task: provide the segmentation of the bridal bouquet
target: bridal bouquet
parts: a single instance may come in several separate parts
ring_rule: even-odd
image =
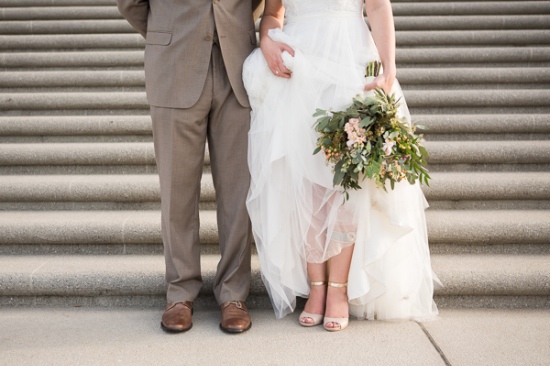
[[[366,177],[374,180],[377,186],[386,190],[386,181],[390,181],[390,185],[393,190],[396,183],[405,180],[412,184],[417,180],[429,186],[429,176],[425,167],[428,151],[421,145],[422,135],[415,135],[416,127],[405,119],[398,116],[399,101],[394,94],[388,95],[381,89],[374,89],[374,96],[356,96],[349,107],[345,111],[317,110],[313,117],[319,117],[314,126],[316,131],[320,133],[314,155],[321,151],[325,156],[327,164],[333,165],[334,175],[333,184],[343,186],[346,201],[349,197],[348,189],[361,189],[359,183]],[[366,68],[366,76],[378,76],[381,64],[377,61],[372,61]]]

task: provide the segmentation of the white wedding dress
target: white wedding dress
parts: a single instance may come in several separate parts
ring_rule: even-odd
[[[433,285],[436,278],[431,269],[424,211],[427,203],[418,184],[400,183],[386,192],[367,179],[361,183],[362,189],[350,192],[350,199],[344,205],[342,191],[332,185],[333,175],[322,154],[313,155],[318,134],[313,129],[316,108],[341,110],[350,105],[353,97],[362,91],[365,82],[364,75],[367,62],[380,58],[362,14],[362,0],[282,0],[285,7],[285,25],[283,30],[270,30],[268,34],[274,40],[288,44],[295,50],[294,58],[285,52],[282,59],[293,72],[290,79],[275,77],[269,69],[261,51],[257,48],[244,63],[243,77],[252,108],[249,136],[249,166],[252,180],[247,202],[260,262],[263,280],[270,296],[277,319],[295,310],[296,296],[306,297],[310,294],[305,262],[324,262],[347,246],[355,244],[348,281],[350,314],[360,318],[389,320],[398,319],[426,320],[436,317],[438,312],[433,299]],[[401,112],[408,117],[408,111],[403,98]],[[396,81],[393,92],[403,95]]]

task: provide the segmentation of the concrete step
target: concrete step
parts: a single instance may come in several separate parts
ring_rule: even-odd
[[[160,229],[160,211],[138,211],[0,211],[0,245],[32,245],[48,244],[69,245],[80,244],[84,245],[147,244],[161,244]],[[539,244],[550,245],[550,210],[427,210],[427,218],[430,243],[437,244]],[[215,210],[204,210],[200,212],[201,224],[200,235],[202,243],[209,244],[218,242]]]
[[[520,67],[508,68],[502,67],[484,68],[472,67],[466,68],[462,67],[444,68],[401,68],[397,73],[397,77],[404,90],[461,90],[468,89],[475,93],[480,89],[488,90],[531,89],[546,89],[550,88],[550,68],[538,67]]]
[[[155,165],[153,143],[46,143],[44,144],[2,144],[0,151],[0,166],[9,167],[14,167],[14,173],[20,166],[32,166],[36,174],[48,174],[35,169],[40,166],[110,165],[117,166],[140,165]],[[550,141],[426,141],[425,145],[430,153],[430,166],[439,165],[482,165],[499,164],[520,165],[526,169],[531,165],[550,164]],[[205,164],[209,163],[208,155],[205,155]],[[22,172],[18,174],[29,174]]]
[[[487,68],[494,66],[502,67],[504,65],[511,67],[550,66],[550,47],[541,46],[501,47],[494,46],[488,47],[456,47],[450,45],[446,47],[436,48],[428,48],[418,47],[412,48],[402,47],[396,48],[396,59],[399,67],[448,67],[452,66],[479,67],[483,67]]]
[[[123,68],[124,70],[133,69],[143,69],[143,58],[144,54],[143,50],[105,51],[95,51],[83,50],[72,52],[24,52],[0,53],[0,68],[7,70],[19,69],[24,70],[30,67],[32,70],[55,69],[65,69],[84,68],[88,70],[92,68]]]
[[[550,44],[550,40],[547,36],[548,30],[479,30],[473,31],[459,30],[455,31],[449,30],[443,30],[439,31],[404,31],[396,32],[396,43],[398,47],[405,46],[474,46],[496,46],[509,45],[520,46],[546,45]]]
[[[0,291],[0,301],[3,306],[16,305],[105,305],[115,306],[130,301],[143,301],[140,305],[145,306],[162,301],[165,295],[164,270],[164,261],[161,255],[75,256],[66,255],[48,256],[31,256],[0,256],[0,281],[3,285]],[[462,297],[477,296],[489,297],[494,301],[501,297],[498,305],[492,303],[493,307],[510,305],[506,298],[520,297],[533,297],[532,302],[547,301],[550,294],[550,277],[549,256],[479,255],[433,255],[432,266],[446,287],[435,289],[436,302],[439,296],[444,296],[448,305],[449,297],[455,297],[458,303]],[[211,295],[216,266],[219,259],[217,255],[202,255],[201,260],[203,279],[202,297]],[[251,295],[268,296],[261,280],[258,258],[254,255],[252,269]]]
[[[96,139],[98,135],[137,135],[152,136],[151,119],[149,115],[99,115],[97,116],[0,116],[0,136],[59,136],[68,135],[72,136],[79,135],[92,136]]]
[[[449,1],[408,1],[392,2],[393,12],[394,16],[415,16],[428,15],[432,16],[439,15],[501,15],[507,14],[510,15],[533,14],[550,14],[550,4],[546,1]]]
[[[60,116],[0,116],[0,142],[21,143],[26,138],[34,142],[53,141],[48,139],[67,137],[65,142],[72,142],[68,139],[84,138],[89,137],[88,142],[97,142],[101,136],[140,136],[152,138],[151,119],[149,115],[126,115]],[[454,136],[456,140],[460,139],[464,140],[489,139],[485,136],[495,136],[502,140],[510,136],[532,136],[542,140],[550,136],[550,117],[545,114],[489,114],[485,115],[467,114],[456,115],[426,114],[422,115],[418,114],[413,116],[414,121],[418,124],[425,127],[418,130],[431,140],[450,139]]]
[[[49,143],[45,144],[3,144],[0,150],[0,165],[146,165],[155,164],[154,157],[153,143],[89,143],[85,144],[75,143]]]
[[[148,111],[149,107],[146,99],[145,92],[88,92],[68,93],[4,93],[0,94],[0,111],[5,110],[64,110],[87,109],[109,110],[116,109],[124,109]]]
[[[395,16],[395,27],[397,31],[406,30],[482,30],[523,29],[550,29],[550,15],[502,15],[444,16]],[[102,33],[134,33],[133,28],[123,19],[79,19],[74,20],[4,20],[0,25],[0,34],[8,35],[39,34],[79,34]]]
[[[440,66],[449,67],[456,65],[483,67],[487,70],[487,66],[503,64],[513,67],[530,67],[540,65],[550,64],[550,47],[518,47],[454,48],[449,46],[444,48],[407,48],[401,47],[396,50],[396,55],[398,67],[429,67]],[[36,71],[53,68],[65,69],[80,68],[115,68],[134,69],[143,67],[143,50],[105,51],[93,51],[85,50],[73,52],[20,52],[0,53],[0,68],[11,69],[22,69],[31,68]]]
[[[412,1],[414,2],[406,1],[402,2],[392,2],[393,11],[395,16],[408,15],[472,15],[531,14],[550,14],[550,7],[545,1],[523,1],[519,2],[507,1],[482,1],[478,2],[472,1]],[[86,0],[82,2],[59,0],[48,1],[50,6],[45,7],[43,2],[36,0],[25,0],[14,2],[4,0],[0,5],[3,9],[2,19],[77,19],[100,18],[105,15],[95,8],[116,10],[115,3],[104,0],[96,2]],[[112,16],[111,12],[106,15]]]
[[[0,210],[18,210],[12,205],[19,205],[28,209],[43,210],[43,205],[49,203],[68,209],[77,210],[94,209],[93,203],[112,203],[113,207],[118,203],[133,203],[137,205],[145,203],[160,203],[158,176],[153,174],[143,174],[141,175],[25,175],[5,176],[0,177]],[[486,173],[482,172],[468,173],[436,173],[432,174],[430,187],[423,186],[424,193],[433,209],[444,204],[461,210],[465,204],[479,203],[479,209],[486,209],[491,203],[502,204],[509,201],[518,206],[541,206],[545,204],[544,208],[550,209],[550,172],[534,173]],[[201,202],[215,202],[215,193],[211,173],[204,173],[201,183]]]
[[[116,0],[48,0],[48,5],[52,7],[57,6],[112,6],[116,5]],[[15,1],[11,0],[0,0],[0,7],[39,7],[45,5],[43,0],[19,0]]]
[[[493,46],[511,45],[520,46],[549,45],[550,41],[547,35],[547,30],[484,30],[474,31],[458,30],[454,31],[396,31],[397,47],[418,46]],[[8,51],[23,50],[56,50],[79,49],[111,49],[115,50],[137,48],[144,48],[145,40],[138,34],[114,34],[104,34],[40,35],[0,35],[0,50]]]
[[[468,112],[476,113],[476,108],[486,110],[490,107],[497,107],[492,112],[505,108],[516,107],[531,107],[531,114],[537,108],[544,108],[550,104],[550,90],[473,90],[465,89],[463,90],[405,90],[404,93],[407,104],[410,108],[438,111],[445,108],[459,110],[464,114],[466,107]]]
[[[489,114],[485,115],[481,114],[471,114],[449,115],[434,114],[430,115],[426,114],[422,115],[417,114],[413,116],[413,121],[428,128],[421,131],[429,136],[450,134],[455,135],[468,134],[469,136],[473,135],[496,134],[526,134],[545,135],[550,133],[550,117],[546,114]],[[2,124],[2,119],[0,119],[0,127]]]
[[[60,20],[56,19],[54,20],[9,20],[5,20],[0,23],[0,34],[7,35],[27,35],[32,34],[36,35],[43,34],[80,34],[103,33],[134,33],[135,31],[125,19],[98,19]],[[533,23],[536,24],[537,20],[533,18]]]
[[[143,49],[145,45],[144,37],[136,33],[128,34],[94,34],[84,35],[80,34],[68,35],[0,35],[0,50],[5,51],[24,51],[38,50],[42,51],[47,50],[70,50],[111,49],[115,50],[126,49]]]
[[[498,88],[502,89],[518,87],[527,88],[544,88],[550,84],[550,68],[533,67],[497,68],[458,68],[404,68],[398,70],[397,77],[402,85],[410,89],[415,89],[422,85],[428,88],[436,87],[449,89],[453,86],[464,88],[482,87],[488,89]],[[84,71],[60,70],[58,71],[20,71],[4,72],[0,74],[0,88],[52,88],[69,87],[73,88],[102,87],[109,87],[121,89],[127,87],[145,87],[145,78],[143,70],[94,70]]]
[[[87,71],[83,70],[78,71],[66,70],[61,70],[57,71],[25,71],[3,72],[0,76],[0,88],[32,88],[47,87],[51,88],[62,87],[101,87],[106,86],[124,88],[122,87],[135,86],[145,87],[145,78],[143,70],[102,70],[98,71],[92,70]]]
[[[429,164],[526,164],[546,164],[550,163],[550,141],[452,141],[427,141],[425,144],[430,153]]]
[[[25,7],[6,7],[0,10],[0,20],[4,21],[9,20],[26,20],[30,21],[43,20],[55,20],[80,19],[84,20],[91,19],[123,19],[118,11],[117,7],[112,5],[102,6],[44,6],[44,3],[35,6],[29,5]]]
[[[489,113],[507,108],[509,109],[523,107],[534,112],[541,110],[547,112],[550,106],[550,89],[534,90],[473,90],[467,89],[463,90],[405,90],[404,94],[408,105],[411,109],[418,108],[417,113],[425,113],[421,110],[429,109],[436,113],[442,113],[446,108],[459,110],[464,114],[464,107],[476,114],[476,108],[487,111]],[[56,93],[50,92],[48,93],[0,93],[0,111],[27,110],[65,110],[111,110],[118,109],[141,110],[148,110],[147,100],[144,92],[100,92]],[[521,109],[515,113],[522,113]]]
[[[152,138],[151,125],[151,118],[147,115],[118,115],[108,116],[104,115],[84,116],[42,116],[0,116],[0,143],[62,142],[150,142]],[[452,140],[546,140],[550,138],[550,119],[547,114],[498,114],[463,114],[459,115],[445,114],[416,114],[412,116],[416,123],[427,128],[419,130],[431,141]]]
[[[427,30],[431,31],[442,30],[475,30],[532,29],[546,29],[550,28],[550,14],[542,15],[528,15],[508,14],[506,15],[454,15],[414,16],[396,15],[394,21],[396,30]]]

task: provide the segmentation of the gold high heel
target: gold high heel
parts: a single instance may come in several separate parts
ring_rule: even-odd
[[[323,314],[314,314],[304,311],[300,314],[299,321],[300,325],[301,325],[305,327],[310,327],[318,325],[322,323],[323,319]],[[327,284],[327,282],[325,281],[318,281],[316,282],[310,282],[311,287],[312,286],[322,286]],[[310,323],[301,321],[305,318],[309,318],[313,320],[314,321]]]
[[[344,329],[348,326],[349,321],[349,317],[342,318],[338,318],[326,317],[325,315],[323,326],[325,330],[332,332],[340,331]],[[336,288],[340,288],[347,287],[348,283],[336,283],[328,281],[328,286]],[[340,327],[327,327],[328,322],[329,323],[333,323],[338,325]]]

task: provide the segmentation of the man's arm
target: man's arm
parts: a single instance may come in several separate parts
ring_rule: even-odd
[[[147,31],[147,22],[149,11],[149,0],[117,0],[118,9],[121,14],[130,24],[134,28],[145,38]]]

